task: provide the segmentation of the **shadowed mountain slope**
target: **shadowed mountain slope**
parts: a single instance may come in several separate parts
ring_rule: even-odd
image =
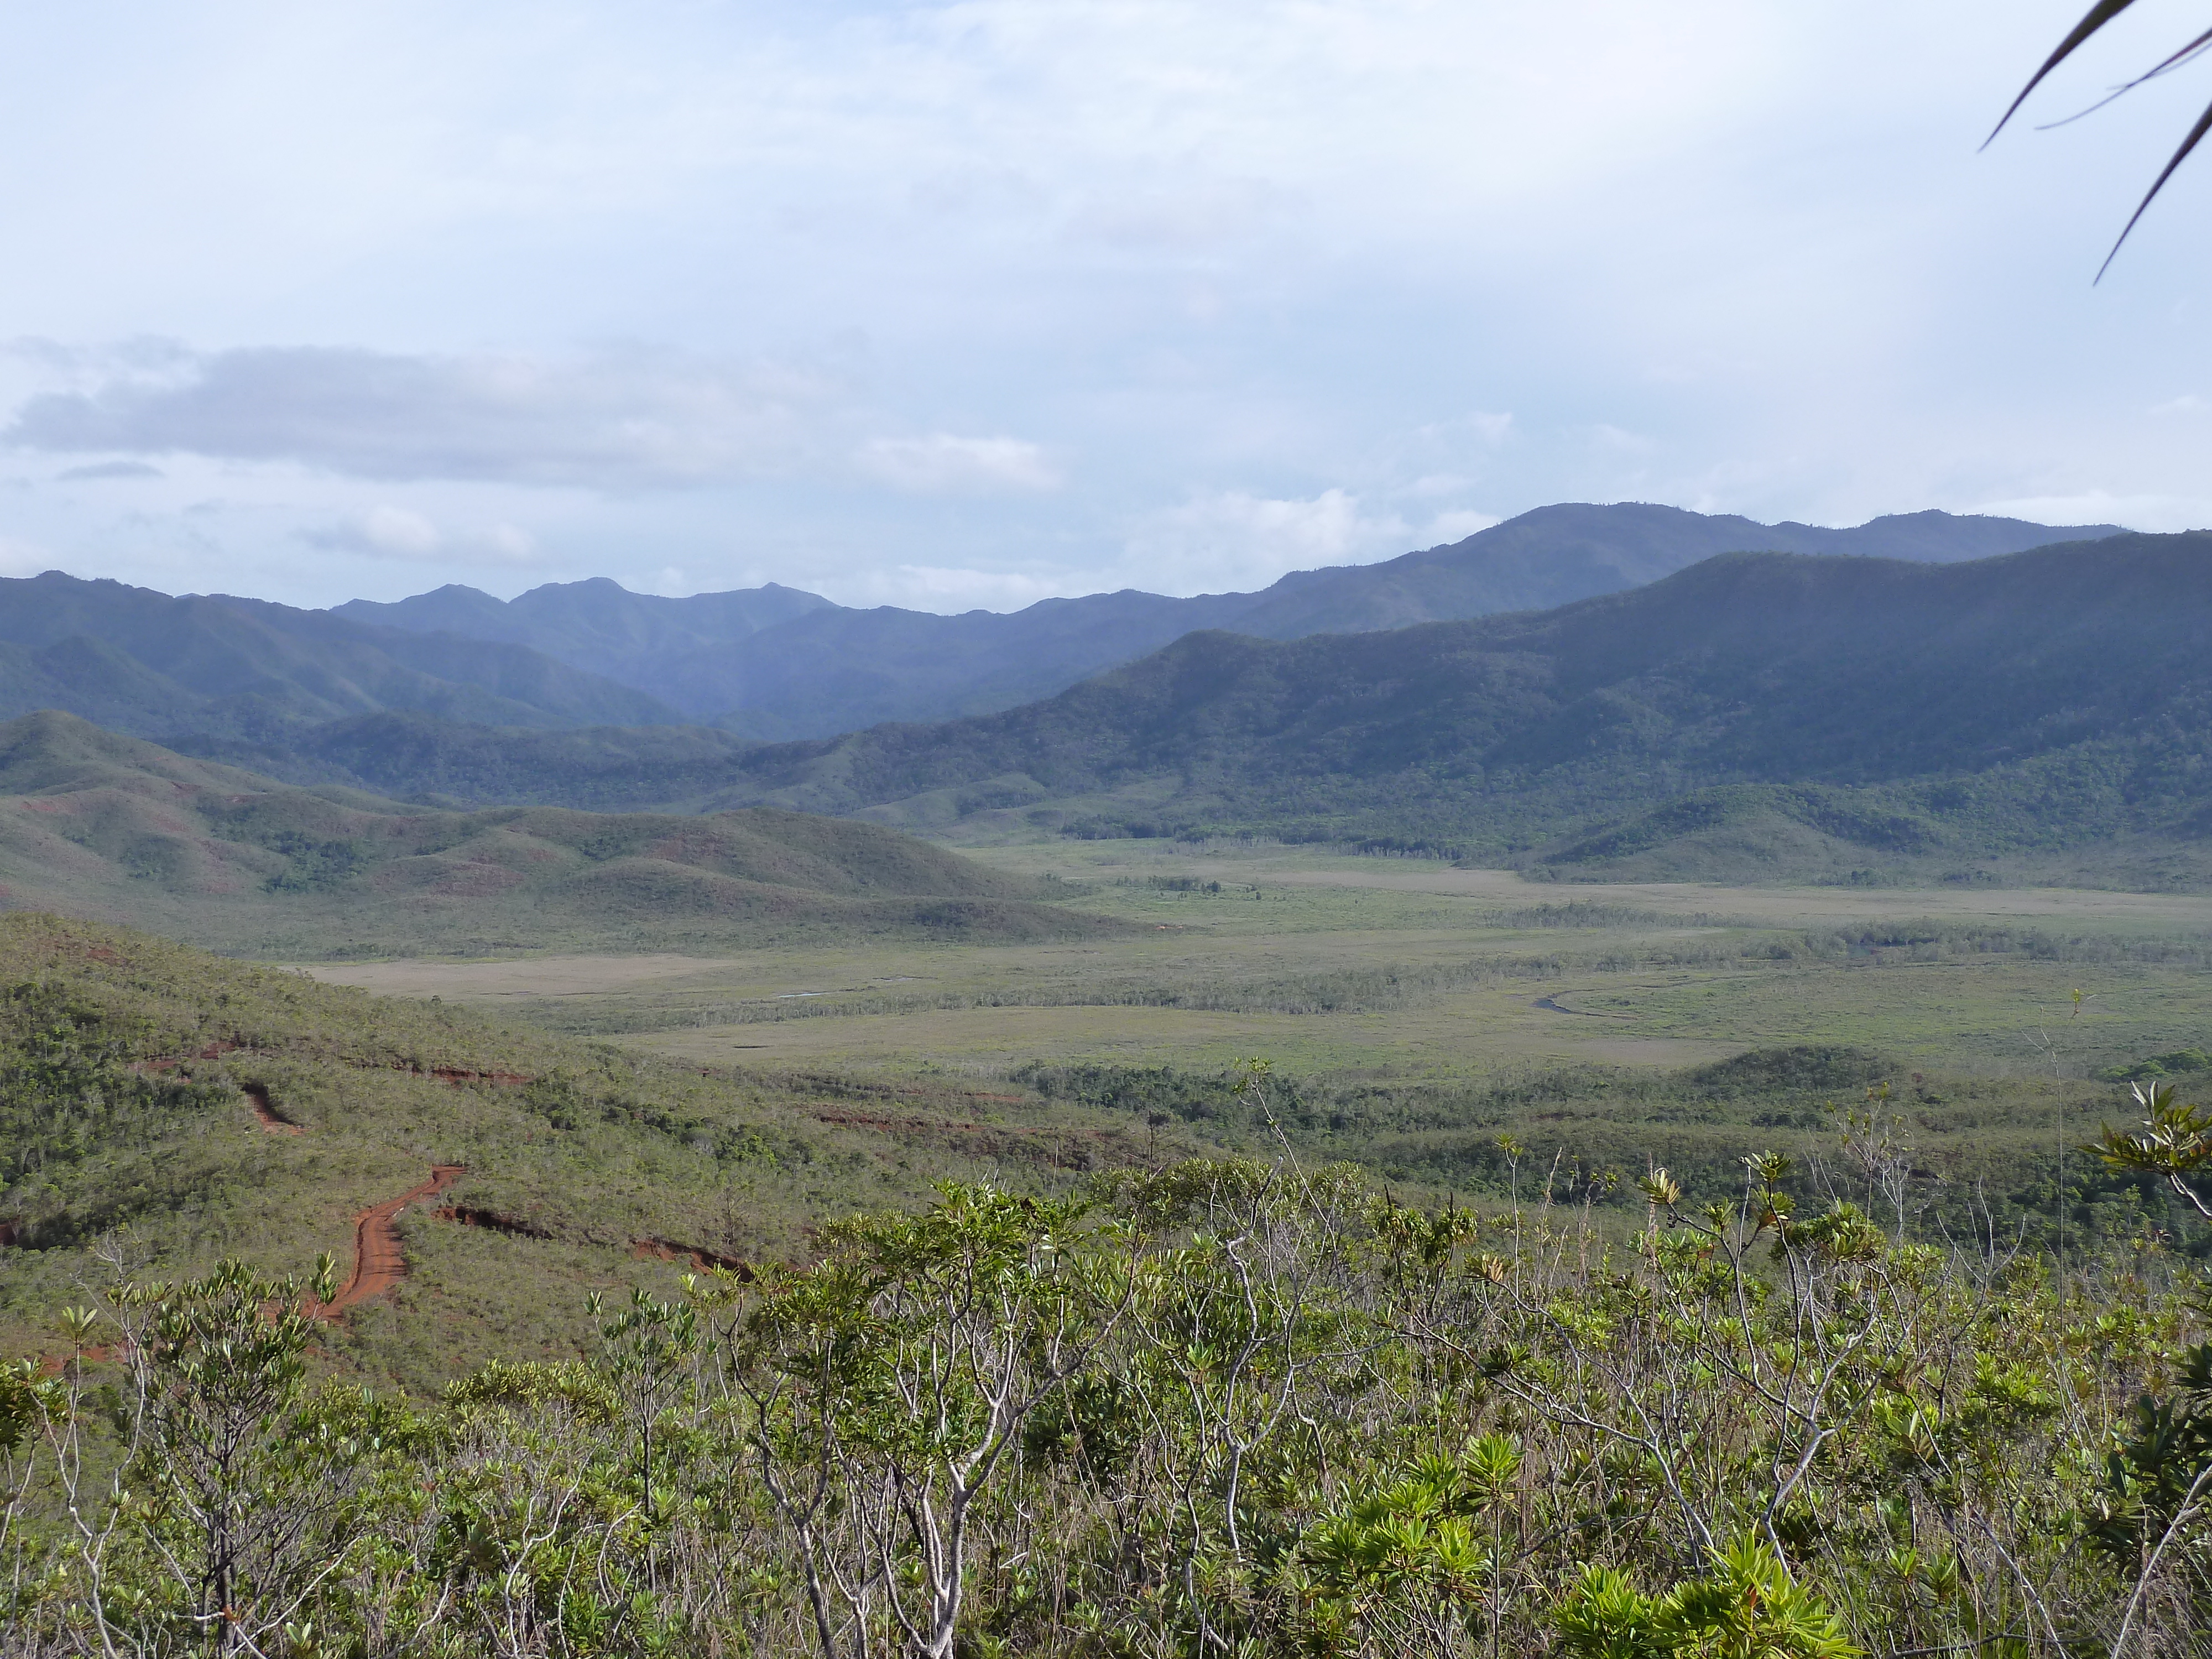
[[[840,609],[821,597],[772,583],[762,587],[674,599],[632,593],[605,577],[574,582],[545,584],[505,603],[475,589],[455,584],[389,605],[356,599],[331,612],[350,621],[421,633],[440,632],[528,647],[580,669],[641,689],[693,714],[717,714],[728,706],[710,677],[740,641],[817,611]]]
[[[0,725],[0,902],[133,924],[221,950],[294,957],[547,948],[725,949],[777,940],[879,934],[979,940],[1079,937],[1115,927],[1038,901],[1049,891],[893,830],[774,809],[704,815],[598,814],[545,806],[465,812],[414,809],[342,789],[300,789],[100,730],[64,713],[48,712]]]
[[[375,627],[325,613],[234,598],[167,595],[107,580],[87,581],[52,571],[32,579],[0,580],[0,717],[45,708],[66,709],[105,726],[147,736],[268,734],[384,708],[415,709],[456,720],[540,728],[602,722],[642,724],[674,720],[673,712],[648,695],[571,666],[525,646]]]
[[[2200,645],[2212,624],[2212,532],[2069,544],[1954,566],[1759,553],[1715,558],[1644,588],[1540,613],[1274,643],[1220,632],[1188,636],[1154,656],[1021,710],[933,726],[896,726],[748,753],[726,800],[761,799],[939,829],[996,811],[1093,834],[1222,830],[1455,845],[1474,854],[1620,872],[1626,859],[1656,873],[1656,848],[1753,821],[1784,839],[1773,856],[1794,868],[1808,858],[1994,856],[2073,847],[2133,831],[2196,841],[2212,788],[2212,672]]]
[[[2003,554],[2063,539],[2113,533],[2113,526],[2063,531],[2017,520],[1926,513],[1881,518],[1850,530],[1755,521],[1645,504],[1569,504],[1540,508],[1453,544],[1372,565],[1292,573],[1262,592],[1173,598],[1132,591],[1046,600],[1018,612],[943,616],[888,607],[856,611],[778,586],[673,600],[629,593],[607,580],[540,586],[507,603],[458,586],[387,605],[355,600],[332,614],[362,622],[524,644],[576,666],[635,686],[696,719],[714,720],[749,736],[774,738],[826,735],[890,720],[927,720],[994,712],[1039,699],[1199,629],[1219,629],[1272,639],[1394,629],[1419,623],[1543,608],[1642,585],[1717,554],[1747,550],[1859,555],[1942,562]]]

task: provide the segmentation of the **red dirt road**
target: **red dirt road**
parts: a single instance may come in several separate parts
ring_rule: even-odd
[[[404,1249],[395,1224],[396,1215],[409,1204],[436,1195],[456,1183],[467,1172],[465,1165],[433,1165],[430,1179],[404,1194],[362,1212],[356,1221],[356,1259],[352,1276],[333,1301],[317,1309],[318,1316],[332,1317],[359,1304],[389,1291],[406,1273]]]

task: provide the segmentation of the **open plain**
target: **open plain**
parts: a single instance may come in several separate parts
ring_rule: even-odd
[[[1301,1073],[1471,1080],[1534,1067],[1581,1064],[1677,1067],[1756,1047],[1863,1043],[1936,1070],[2074,1077],[2198,1042],[2212,1009],[2212,896],[2050,889],[1881,888],[1551,884],[1429,860],[1349,856],[1267,844],[1054,841],[967,849],[1012,873],[1060,877],[1073,906],[1144,924],[1125,937],[1002,945],[894,941],[738,951],[720,959],[661,955],[313,964],[304,970],[328,981],[500,1007],[537,1022],[702,1064],[778,1064],[997,1073],[1036,1060],[1220,1069],[1253,1054]]]

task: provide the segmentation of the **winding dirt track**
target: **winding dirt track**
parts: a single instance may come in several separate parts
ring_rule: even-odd
[[[441,1194],[466,1173],[466,1165],[434,1165],[428,1181],[356,1216],[356,1260],[350,1279],[331,1303],[316,1304],[312,1310],[317,1318],[334,1318],[355,1305],[383,1294],[393,1288],[406,1273],[404,1251],[395,1224],[397,1214],[409,1204]],[[303,1134],[304,1127],[277,1115],[264,1085],[249,1083],[240,1085],[261,1127],[268,1133],[289,1135]]]
[[[332,1317],[353,1306],[388,1291],[406,1274],[405,1255],[395,1224],[396,1215],[409,1204],[441,1194],[466,1174],[466,1165],[434,1165],[430,1179],[404,1194],[362,1212],[356,1218],[356,1261],[352,1276],[333,1300],[316,1310],[319,1317]]]
[[[395,1218],[408,1205],[441,1194],[468,1172],[466,1165],[433,1165],[429,1180],[356,1216],[356,1258],[351,1276],[331,1303],[312,1304],[311,1312],[317,1318],[335,1319],[354,1306],[388,1292],[407,1274],[404,1252]],[[655,1238],[633,1240],[633,1255],[691,1262],[703,1271],[721,1267],[750,1280],[753,1268],[740,1261],[699,1248]],[[273,1134],[300,1135],[306,1130],[277,1113],[265,1085],[250,1083],[240,1085],[262,1129]],[[533,1228],[510,1224],[486,1212],[448,1209],[437,1212],[441,1218],[536,1237],[545,1236]],[[530,1080],[505,1073],[435,1073],[447,1082],[489,1081],[502,1085]],[[893,1127],[894,1121],[823,1115],[826,1121]],[[13,1243],[13,1228],[0,1223],[0,1245]],[[921,1125],[910,1126],[975,1130],[980,1124]]]

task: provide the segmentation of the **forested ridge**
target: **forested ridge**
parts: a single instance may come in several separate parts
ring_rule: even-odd
[[[1680,878],[1666,854],[1742,875],[2039,855],[2144,835],[2181,845],[2201,838],[2208,692],[2194,643],[2212,606],[2205,533],[2066,544],[1956,565],[1759,553],[1712,558],[1647,586],[1536,613],[1279,643],[1218,633],[1190,635],[1155,656],[1020,710],[930,726],[886,726],[825,743],[759,749],[738,762],[744,781],[726,794],[928,826],[998,811],[1085,835],[1256,835],[1414,847],[1553,872]]]

